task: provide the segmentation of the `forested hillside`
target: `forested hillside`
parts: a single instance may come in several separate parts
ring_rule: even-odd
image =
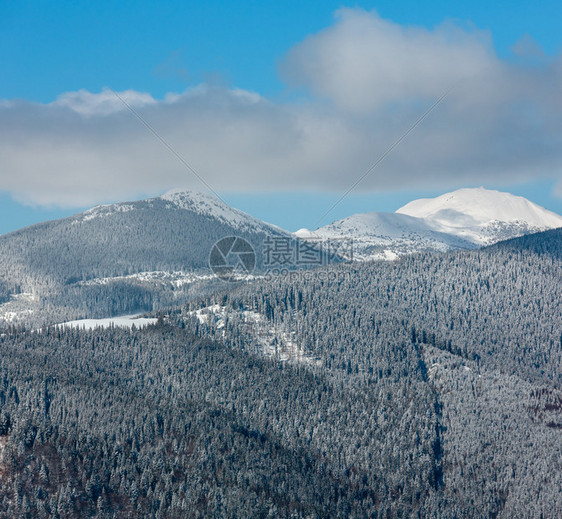
[[[261,246],[266,235],[286,235],[283,231],[246,216],[252,225],[233,224],[215,215],[175,204],[163,197],[142,201],[97,208],[76,216],[32,226],[0,237],[1,266],[3,277],[19,282],[25,290],[30,288],[28,279],[38,280],[43,279],[47,282],[70,284],[95,278],[123,276],[139,272],[164,270],[168,272],[208,268],[209,251],[218,239],[235,234]]]
[[[151,310],[189,299],[192,290],[205,291],[212,274],[209,268],[209,255],[214,244],[222,238],[234,235],[247,240],[256,250],[256,270],[262,267],[262,249],[267,237],[290,237],[283,231],[227,206],[215,198],[193,193],[177,193],[152,199],[97,207],[78,215],[29,227],[0,237],[0,303],[11,302],[0,310],[0,321],[22,321],[34,326],[83,317],[102,317]]]
[[[236,347],[255,352],[264,351],[263,332],[249,325],[240,308],[267,316],[273,328],[286,334],[299,346],[293,362],[302,364],[302,359],[317,359],[322,371],[342,383],[381,387],[400,365],[396,358],[417,357],[417,367],[424,375],[423,384],[416,383],[418,390],[426,383],[435,391],[442,453],[434,458],[442,461],[443,483],[441,499],[453,499],[457,512],[472,517],[477,509],[485,516],[557,517],[562,509],[562,391],[562,273],[560,257],[561,231],[549,231],[477,251],[436,255],[412,256],[393,263],[379,262],[334,268],[330,277],[280,279],[268,285],[246,286],[214,303],[226,308],[220,320],[209,318],[191,325],[203,336],[225,337]],[[399,372],[397,377],[411,378],[411,368]],[[184,321],[192,322],[193,310],[187,309]]]
[[[362,517],[379,509],[388,513],[427,509],[441,482],[440,462],[433,455],[438,446],[435,395],[423,379],[417,358],[395,354],[396,363],[385,381],[377,385],[345,384],[297,366],[279,364],[229,347],[197,339],[183,331],[165,325],[142,332],[113,330],[88,332],[51,330],[40,333],[15,332],[2,339],[1,345],[6,361],[1,367],[2,435],[0,510],[7,517],[137,517],[327,517]]]
[[[559,232],[549,232],[476,251],[410,256],[397,261],[344,265],[248,283],[160,313],[159,325],[140,330],[101,329],[85,331],[49,327],[34,331],[11,327],[1,336],[0,393],[0,513],[7,517],[454,517],[557,518],[562,512],[562,294]]]
[[[236,308],[249,308],[269,317],[277,328],[290,330],[307,353],[322,358],[325,365],[331,368],[341,366],[348,351],[353,354],[353,370],[371,372],[379,360],[364,342],[376,343],[380,334],[386,341],[389,335],[397,335],[397,341],[407,339],[415,343],[430,344],[486,368],[496,369],[557,387],[562,387],[562,270],[559,254],[562,231],[556,230],[520,238],[482,250],[442,254],[411,255],[395,262],[373,262],[334,267],[329,275],[277,277],[268,283],[246,285],[227,295],[221,303],[233,309],[228,325],[233,328],[227,335],[234,337],[243,336],[244,330],[236,330]],[[215,330],[212,325],[205,327],[204,333],[223,335],[223,329]],[[340,355],[331,357],[335,348]]]

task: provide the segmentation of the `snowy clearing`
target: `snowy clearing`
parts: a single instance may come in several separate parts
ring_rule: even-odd
[[[131,328],[134,324],[137,327],[147,326],[157,323],[157,318],[144,318],[139,316],[143,314],[136,314],[134,315],[127,315],[123,316],[97,319],[83,319],[59,323],[58,326],[72,327],[77,328],[84,328],[89,330],[94,329],[99,327],[106,328],[111,326]]]

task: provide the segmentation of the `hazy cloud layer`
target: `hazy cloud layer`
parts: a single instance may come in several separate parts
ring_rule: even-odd
[[[539,178],[562,179],[562,58],[547,58],[527,35],[514,48],[513,61],[500,60],[493,51],[490,34],[449,24],[432,29],[400,26],[365,11],[344,9],[338,13],[334,25],[295,46],[281,65],[281,74],[289,85],[305,89],[304,98],[293,102],[277,103],[250,92],[201,86],[157,101],[148,93],[129,91],[119,93],[174,149],[218,191],[240,191],[286,189],[344,190],[358,177],[446,90],[453,88],[441,104],[358,188],[378,190],[433,186],[454,187],[469,183],[505,183]],[[204,188],[109,89],[97,94],[83,90],[66,93],[49,105],[9,100],[0,103],[0,187],[31,203],[76,206],[155,193],[174,187]]]

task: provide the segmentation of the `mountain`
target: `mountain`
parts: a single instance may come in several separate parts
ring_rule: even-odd
[[[280,228],[257,219],[246,213],[231,207],[218,198],[212,195],[195,191],[183,190],[171,190],[163,195],[155,198],[138,201],[96,206],[82,213],[68,218],[74,222],[82,222],[137,210],[149,208],[156,210],[178,211],[185,211],[184,216],[188,213],[211,219],[220,224],[224,224],[237,231],[252,233],[268,233],[283,234],[287,233]]]
[[[355,259],[393,259],[403,254],[425,251],[441,252],[447,250],[476,248],[519,236],[555,228],[562,227],[562,217],[531,202],[522,197],[483,188],[465,188],[430,199],[421,199],[410,202],[393,213],[371,213],[357,214],[323,227],[315,231],[303,229],[294,234],[301,238],[332,239],[353,239]]]
[[[320,265],[348,256],[352,240],[354,260],[393,259],[408,253],[478,248],[505,239],[545,229],[562,226],[562,218],[520,197],[482,189],[462,189],[431,200],[417,200],[392,213],[371,213],[354,215],[311,232],[303,229],[295,234],[301,241],[294,241],[294,235],[231,207],[213,196],[189,191],[173,191],[159,197],[138,201],[98,206],[77,215],[32,226],[0,237],[0,321],[14,322],[24,318],[35,325],[47,322],[85,318],[100,318],[153,310],[195,298],[225,285],[214,273],[246,272],[255,266],[255,273]],[[215,248],[216,243],[227,237],[238,237],[244,240],[230,239]],[[312,244],[319,240],[333,244],[317,247]],[[291,260],[285,261],[288,254],[294,256]]]
[[[210,250],[216,241],[226,236],[237,235],[260,247],[265,236],[290,236],[286,232],[235,209],[209,195],[187,191],[168,193],[160,197],[139,201],[98,206],[77,215],[32,226],[0,237],[0,250],[3,274],[14,273],[14,269],[27,272],[34,276],[46,277],[56,282],[70,283],[104,277],[124,276],[140,272],[207,269]]]
[[[423,199],[415,200],[398,209],[397,213],[423,219],[434,230],[461,237],[479,245],[488,245],[503,240],[536,232],[562,227],[562,217],[537,205],[522,197],[494,190],[481,188],[466,188],[447,193],[432,199]]]
[[[206,292],[189,281],[207,271],[196,267],[208,252],[205,248],[224,231],[257,240],[287,234],[204,196],[188,193],[172,193],[152,200],[98,207],[74,217],[29,228],[0,239],[1,290],[17,298],[5,304],[35,303],[43,321],[59,323],[73,313],[104,316],[151,308],[160,310],[143,320],[128,318],[42,327],[3,326],[0,335],[0,517],[357,517],[562,517],[562,354],[562,229],[549,230],[470,250],[410,256],[401,261],[345,264],[297,275],[258,278],[248,283],[222,284],[220,290]],[[462,237],[433,230],[425,217],[376,213],[352,217],[324,231],[327,237],[355,235],[374,240],[386,235],[392,247],[408,236],[414,244],[434,240],[434,247],[457,246]]]
[[[459,237],[435,230],[422,219],[396,213],[380,213],[375,212],[354,215],[321,228],[316,231],[307,233],[304,229],[298,232],[297,236],[306,239],[340,240],[347,239],[353,240],[354,258],[359,260],[366,259],[394,259],[400,255],[417,252],[428,251],[440,252],[453,249],[463,249],[474,248],[473,244]]]
[[[51,308],[54,313],[61,311],[61,305],[71,313],[63,312],[65,318],[99,317],[152,309],[166,301],[177,301],[182,293],[186,294],[197,280],[214,280],[209,265],[210,254],[215,243],[225,237],[236,236],[247,240],[256,252],[256,268],[260,268],[261,252],[267,237],[275,236],[290,239],[291,234],[231,207],[212,196],[188,191],[175,191],[152,199],[99,206],[73,216],[28,227],[0,237],[0,302],[9,303],[0,307],[0,319]],[[163,293],[168,294],[162,302]]]

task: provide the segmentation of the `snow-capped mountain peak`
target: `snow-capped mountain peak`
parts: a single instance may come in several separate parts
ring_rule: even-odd
[[[212,195],[200,192],[187,190],[172,190],[159,197],[160,199],[171,203],[175,208],[193,211],[200,214],[213,217],[224,223],[228,223],[237,227],[244,227],[254,223],[258,223],[258,220],[249,215],[231,207],[216,197]]]
[[[464,188],[430,199],[415,200],[398,209],[396,213],[423,219],[434,230],[459,236],[479,245],[490,244],[505,239],[533,232],[562,227],[562,217],[537,205],[522,197],[490,189],[481,188]]]
[[[301,229],[292,236],[305,240],[353,240],[355,259],[392,258],[412,252],[475,248],[522,235],[562,226],[562,217],[535,204],[522,197],[482,188],[462,188],[431,199],[421,199],[410,202],[393,213],[367,213],[353,215],[316,230]],[[139,201],[98,206],[75,217],[73,224],[110,217],[125,217],[124,213],[133,212],[149,210],[154,216],[168,218],[173,217],[167,211],[178,212],[175,216],[186,218],[201,215],[229,227],[233,232],[270,234],[290,236],[287,232],[230,206],[211,194],[185,190],[173,190],[159,197]]]
[[[124,213],[149,209],[157,212],[161,210],[177,210],[190,212],[210,218],[218,223],[228,225],[233,231],[248,232],[252,233],[257,232],[289,235],[290,233],[274,225],[262,221],[242,211],[232,207],[213,195],[196,191],[175,189],[157,197],[136,201],[99,205],[72,217],[74,224],[111,217]]]
[[[367,213],[353,215],[312,232],[304,229],[294,234],[305,239],[312,236],[327,239],[342,238],[353,239],[355,258],[362,259],[389,258],[412,252],[475,248],[522,235],[554,228],[562,227],[562,217],[535,204],[522,197],[480,187],[459,189],[432,199],[421,199],[410,202],[393,213]]]
[[[259,230],[263,231],[268,229],[279,233],[288,234],[286,231],[274,225],[262,221],[242,211],[232,207],[213,195],[196,191],[186,190],[171,190],[164,194],[159,199],[169,202],[176,208],[192,211],[201,214],[212,217],[221,222],[229,225],[240,230],[253,231]]]
[[[312,231],[306,228],[301,228],[293,233],[295,237],[302,239],[310,239],[317,238],[317,235],[315,231]]]

